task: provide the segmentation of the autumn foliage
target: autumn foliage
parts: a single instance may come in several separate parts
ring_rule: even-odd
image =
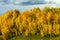
[[[52,8],[46,7],[42,10],[41,10],[38,8],[36,8],[26,11],[20,13],[18,10],[14,10],[8,11],[4,14],[1,16],[0,17],[0,35],[2,35],[4,40],[15,35],[15,36],[19,35],[23,35],[22,34],[26,36],[31,35],[36,35],[38,33],[42,36],[40,37],[44,37],[46,35],[51,35],[49,36],[56,35],[60,35],[60,9],[58,8]]]

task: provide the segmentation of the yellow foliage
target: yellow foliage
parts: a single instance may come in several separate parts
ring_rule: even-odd
[[[4,39],[4,37],[7,38],[9,37],[7,36],[10,36],[14,34],[16,35],[21,34],[25,34],[27,36],[30,34],[28,33],[33,34],[40,33],[42,37],[48,34],[50,35],[54,34],[55,35],[60,35],[60,9],[58,8],[53,8],[45,7],[44,10],[41,11],[39,8],[36,8],[26,11],[20,13],[18,10],[15,10],[7,11],[4,15],[0,16],[0,32],[2,33],[3,37]],[[11,35],[9,35],[10,32]]]
[[[29,30],[25,30],[25,35],[28,36],[29,34]]]

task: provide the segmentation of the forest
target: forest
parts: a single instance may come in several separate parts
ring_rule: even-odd
[[[42,36],[40,37],[49,36],[47,35],[52,36],[60,36],[60,8],[55,8],[51,7],[53,8],[45,7],[42,11],[40,8],[36,8],[28,10],[26,10],[22,12],[21,13],[18,9],[10,10],[9,10],[2,15],[0,17],[0,35],[3,40],[7,40],[13,36],[24,35],[24,36],[35,35],[38,33]]]

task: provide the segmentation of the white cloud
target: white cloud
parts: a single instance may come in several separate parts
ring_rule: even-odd
[[[54,2],[57,2],[55,3],[60,4],[60,0],[54,0]]]
[[[49,0],[44,0],[47,2],[49,2]]]
[[[47,2],[53,2],[57,4],[60,4],[60,0],[44,0]]]

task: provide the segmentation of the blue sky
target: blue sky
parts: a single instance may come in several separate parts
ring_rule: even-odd
[[[60,7],[59,5],[55,5],[55,2],[56,4],[60,4],[60,0],[0,0],[0,15],[4,14],[7,10],[18,9],[18,10],[23,11],[23,10],[28,10],[28,9],[31,9],[31,8],[38,7],[41,8],[41,9],[44,8],[44,7],[49,6],[50,7],[50,6],[54,6],[54,7],[57,6],[57,7]],[[39,5],[33,5],[31,6],[31,4],[39,4]],[[14,4],[20,4],[18,6],[14,5]],[[23,6],[27,4],[29,4],[27,6]],[[6,5],[2,5],[2,4],[6,4]],[[11,4],[10,6],[9,4]],[[42,5],[42,4],[44,4]],[[52,4],[51,4],[52,3]],[[12,4],[13,4],[13,5]],[[50,5],[49,4],[50,4]],[[3,10],[3,11],[2,11]]]
[[[48,3],[46,4],[51,3],[60,3],[60,1],[59,0],[55,1],[57,0],[0,0],[0,3],[7,4],[23,4],[21,5],[26,4],[45,4]]]

